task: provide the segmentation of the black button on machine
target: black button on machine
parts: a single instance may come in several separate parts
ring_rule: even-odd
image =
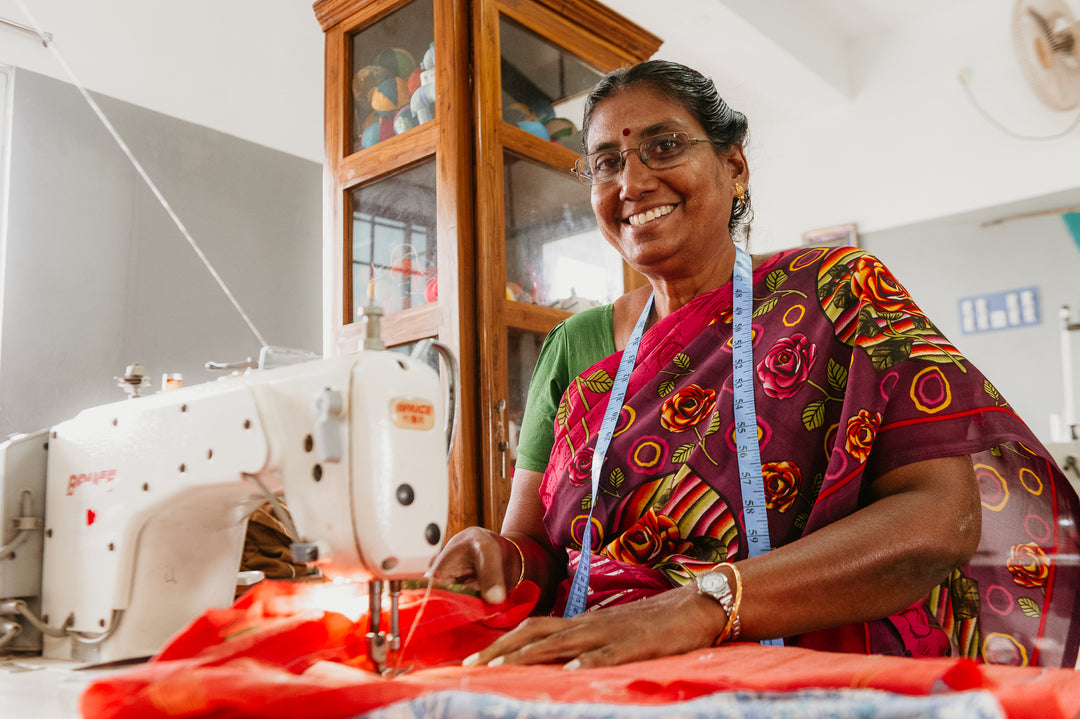
[[[436,545],[439,543],[441,536],[441,531],[438,525],[434,523],[432,523],[426,526],[425,534],[426,540],[432,545]]]

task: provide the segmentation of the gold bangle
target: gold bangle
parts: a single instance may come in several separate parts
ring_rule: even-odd
[[[521,548],[514,540],[509,537],[502,535],[504,539],[510,542],[518,552],[521,564],[521,568],[519,576],[514,586],[509,589],[515,588],[524,580],[525,574],[525,560],[523,552]]]
[[[742,581],[740,572],[734,564],[730,563],[724,563],[718,566],[731,568],[735,581],[734,598],[731,610],[729,613],[727,623],[719,638],[718,643],[737,640],[741,635],[741,624],[738,613],[741,604],[742,594]]]

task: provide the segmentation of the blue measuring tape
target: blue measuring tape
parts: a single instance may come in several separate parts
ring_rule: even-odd
[[[592,496],[588,521],[583,530],[581,552],[563,616],[569,619],[585,610],[591,563],[591,532],[593,512],[596,504],[601,470],[622,407],[630,377],[634,367],[644,328],[653,306],[654,297],[651,293],[624,350],[611,391],[594,451],[591,468]]]
[[[752,258],[740,247],[736,246],[737,253],[733,283],[733,302],[732,341],[735,436],[742,494],[744,529],[747,538],[748,556],[754,558],[771,550],[760,455],[754,394],[754,375],[752,321],[753,308],[752,285]],[[783,639],[761,640],[762,645],[783,646]]]
[[[742,492],[744,525],[750,558],[768,552],[771,548],[764,494],[753,387],[754,377],[752,334],[752,261],[750,255],[737,245],[733,284],[733,318],[732,327],[734,416],[737,454]],[[572,617],[585,610],[591,561],[591,525],[599,484],[600,472],[623,402],[646,321],[651,311],[653,300],[651,296],[639,318],[621,359],[598,437],[592,464],[592,502],[588,522],[583,531],[581,553],[563,617]],[[761,644],[783,646],[783,639],[762,640]]]
[[[752,260],[746,252],[737,247],[737,254],[733,287],[733,304],[732,341],[735,435],[741,485],[744,521],[749,557],[757,556],[771,550],[766,509],[757,428],[755,403],[753,390],[754,374],[752,336]]]

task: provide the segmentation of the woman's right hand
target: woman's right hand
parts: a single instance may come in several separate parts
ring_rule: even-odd
[[[505,601],[509,590],[513,588],[522,574],[521,555],[510,540],[490,530],[479,527],[469,527],[451,538],[436,559],[428,574],[433,580],[464,585],[479,591],[482,599],[489,604],[499,604]]]

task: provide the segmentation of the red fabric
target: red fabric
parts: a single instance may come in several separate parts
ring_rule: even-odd
[[[1010,717],[1050,719],[1080,714],[1080,673],[1071,670],[988,666],[961,659],[920,659],[828,653],[793,647],[771,647],[742,643],[616,667],[565,672],[558,666],[462,668],[435,664],[458,661],[521,620],[538,598],[535,585],[525,583],[513,591],[506,603],[493,608],[472,597],[433,590],[402,661],[415,670],[393,679],[374,674],[362,654],[366,617],[354,624],[340,614],[300,608],[304,603],[289,585],[270,585],[256,589],[228,610],[211,610],[186,629],[152,662],[96,681],[83,693],[81,710],[87,719],[145,719],[183,717],[208,719],[277,718],[340,719],[431,692],[453,690],[500,694],[525,700],[650,705],[685,701],[720,691],[787,691],[809,689],[869,688],[911,695],[979,689],[993,693]],[[403,593],[402,627],[409,627],[424,596],[421,591]]]

